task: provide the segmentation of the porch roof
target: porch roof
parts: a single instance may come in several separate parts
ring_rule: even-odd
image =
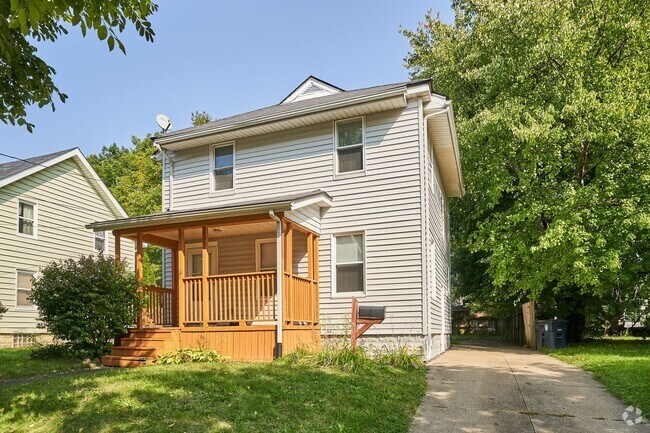
[[[164,212],[136,217],[94,222],[86,225],[86,228],[96,231],[137,229],[166,224],[173,224],[197,222],[204,220],[231,217],[253,215],[267,213],[271,210],[277,213],[298,209],[306,206],[315,205],[324,208],[329,208],[332,204],[332,197],[324,191],[316,190],[312,191],[272,197],[257,200],[233,202],[213,207]]]

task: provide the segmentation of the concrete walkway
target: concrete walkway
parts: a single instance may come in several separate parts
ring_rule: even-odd
[[[627,433],[650,432],[650,423],[630,427],[625,424],[622,417],[626,406],[609,394],[602,385],[592,379],[591,374],[540,353],[511,347],[456,346],[431,362],[428,374],[428,391],[416,415],[410,433],[452,432],[475,433],[489,432],[526,433]]]

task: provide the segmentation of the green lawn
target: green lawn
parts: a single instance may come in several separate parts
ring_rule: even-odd
[[[551,351],[546,351],[546,353],[568,363],[575,365],[589,371],[593,372],[594,378],[604,384],[611,393],[619,398],[625,403],[641,408],[646,413],[650,413],[650,340],[645,341],[640,339],[624,338],[612,338],[600,340],[588,341],[562,349]]]
[[[407,432],[410,421],[425,392],[425,369],[405,370],[383,367],[351,372],[275,362],[271,363],[246,363],[162,365],[129,370],[108,370],[89,375],[59,377],[40,382],[0,388],[0,432],[13,432],[268,432]]]
[[[0,381],[7,379],[68,371],[77,369],[88,368],[89,365],[78,360],[72,359],[61,359],[33,360],[28,357],[32,348],[18,348],[14,349],[0,349]]]

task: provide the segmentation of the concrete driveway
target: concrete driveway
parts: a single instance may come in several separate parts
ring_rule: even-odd
[[[506,347],[456,346],[431,362],[428,374],[428,391],[416,415],[410,433],[453,432],[475,433],[484,432],[541,433],[627,433],[650,432],[650,424],[627,426],[622,419],[626,406],[607,392],[602,385],[592,379],[591,374],[540,353],[518,348]]]

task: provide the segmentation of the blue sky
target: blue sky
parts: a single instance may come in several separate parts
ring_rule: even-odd
[[[157,130],[155,115],[162,112],[172,118],[174,130],[189,126],[191,111],[206,111],[214,117],[223,117],[278,103],[307,76],[314,75],[342,88],[351,89],[407,80],[408,72],[402,64],[409,48],[406,38],[399,33],[399,27],[414,28],[428,9],[440,12],[444,21],[451,21],[453,16],[448,0],[429,1],[413,0],[335,0],[315,2],[294,1],[183,1],[159,0],[160,11],[150,19],[157,35],[153,44],[146,42],[131,27],[123,35],[127,56],[116,50],[112,52],[93,35],[84,39],[76,28],[55,43],[39,43],[39,53],[57,72],[55,83],[70,99],[53,112],[49,109],[29,109],[29,120],[37,126],[32,135],[23,128],[0,124],[0,152],[20,157],[27,157],[77,146],[87,155],[99,151],[104,144],[129,145],[131,135],[141,136]]]

